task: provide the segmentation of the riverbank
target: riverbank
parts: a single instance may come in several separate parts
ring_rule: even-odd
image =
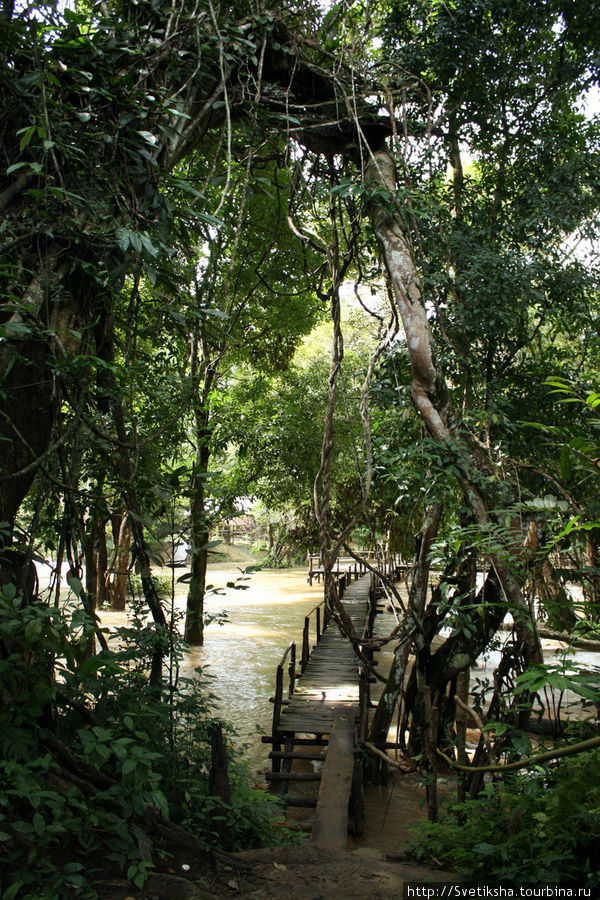
[[[259,849],[236,854],[202,854],[197,856],[179,851],[165,870],[152,872],[143,890],[133,890],[130,884],[119,878],[104,884],[103,900],[210,900],[241,897],[251,900],[367,900],[387,900],[391,897],[403,897],[403,885],[409,882],[434,883],[456,881],[456,877],[446,872],[384,859],[382,853],[356,851],[336,852],[319,850],[309,842],[303,845]]]

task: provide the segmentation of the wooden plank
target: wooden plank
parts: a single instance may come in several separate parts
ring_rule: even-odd
[[[321,784],[318,798],[312,835],[312,840],[319,848],[329,850],[343,850],[347,849],[348,825],[348,811],[354,763],[354,733],[355,715],[338,716],[331,731],[328,755],[323,765]]]
[[[301,797],[292,797],[287,795],[283,798],[286,806],[294,807],[313,808],[317,805],[317,798]]]
[[[290,758],[296,760],[300,760],[319,761],[323,762],[327,754],[320,751],[296,751],[292,752],[280,751],[273,751],[269,754],[269,758]]]
[[[296,737],[294,743],[298,746],[317,746],[328,747],[328,739],[322,739],[316,740],[313,738],[300,738]],[[281,743],[281,740],[268,735],[263,735],[261,738],[261,742],[267,744],[276,744]]]
[[[311,646],[311,652],[301,675],[296,682],[294,694],[287,703],[282,698],[277,732],[280,739],[263,738],[264,743],[273,743],[272,764],[274,774],[269,780],[273,787],[279,783],[283,801],[295,806],[294,799],[283,796],[289,783],[312,780],[313,774],[296,774],[290,772],[294,760],[305,756],[295,752],[295,745],[316,743],[322,745],[329,743],[328,755],[323,762],[330,772],[328,793],[332,795],[323,800],[322,824],[317,827],[317,841],[323,840],[326,846],[346,847],[348,808],[354,763],[353,738],[359,710],[359,658],[351,643],[332,620],[316,646]],[[362,634],[369,608],[368,599],[371,578],[367,575],[353,582],[348,578],[342,602],[356,634]],[[338,750],[332,747],[333,734],[338,732]],[[329,820],[330,816],[335,823],[333,830]],[[340,792],[344,797],[340,803]]]
[[[290,772],[276,772],[266,773],[266,780],[269,782],[277,781],[298,782],[312,782],[321,780],[321,772]]]

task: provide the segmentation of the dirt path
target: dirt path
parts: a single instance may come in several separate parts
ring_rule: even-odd
[[[308,840],[302,845],[261,849],[209,859],[195,859],[181,850],[167,870],[152,874],[143,891],[136,892],[122,880],[106,884],[101,900],[213,900],[239,897],[254,900],[378,900],[403,896],[402,886],[408,881],[429,882],[452,881],[454,876],[448,873],[403,862],[402,853],[410,836],[409,824],[425,817],[422,801],[423,792],[415,773],[393,777],[386,787],[367,789],[365,835],[360,839],[350,839],[347,852],[320,851]]]
[[[337,853],[320,850],[308,843],[302,846],[270,848],[237,854],[209,869],[199,863],[177,864],[170,872],[152,874],[142,892],[134,892],[122,882],[108,883],[102,900],[197,900],[210,900],[240,897],[249,900],[382,900],[403,895],[402,888],[406,881],[435,882],[452,880],[448,874],[382,859],[383,854],[362,849]]]
[[[447,875],[421,868],[384,860],[372,852],[366,852],[360,849],[353,852],[337,853],[322,851],[309,845],[301,847],[294,847],[255,851],[240,855],[242,860],[252,864],[252,871],[236,874],[230,882],[239,881],[238,897],[274,899],[292,898],[300,900],[319,900],[323,898],[377,900],[385,898],[402,896],[402,885],[407,881],[434,881],[449,880]]]

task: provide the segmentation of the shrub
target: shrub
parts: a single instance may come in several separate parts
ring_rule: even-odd
[[[151,867],[164,861],[165,845],[152,825],[163,817],[189,830],[204,848],[219,845],[221,828],[215,828],[216,815],[223,821],[234,850],[282,841],[282,831],[275,826],[276,803],[271,797],[250,787],[249,773],[233,759],[231,763],[232,803],[224,804],[209,795],[208,776],[211,760],[210,735],[216,704],[209,677],[200,671],[193,680],[173,677],[158,690],[146,678],[155,640],[161,640],[172,654],[170,671],[175,673],[182,648],[175,634],[157,635],[152,627],[136,622],[122,633],[119,649],[102,652],[81,661],[78,651],[82,638],[81,614],[35,602],[23,607],[11,585],[0,590],[0,678],[2,697],[0,708],[0,895],[4,898],[60,900],[65,897],[97,898],[97,887],[107,872],[121,871],[134,884],[142,886]]]
[[[547,769],[538,768],[500,781],[489,782],[478,799],[450,805],[440,823],[423,823],[415,828],[415,840],[409,848],[410,855],[422,861],[433,857],[463,875],[467,881],[479,884],[490,883],[528,884],[557,883],[562,885],[593,886],[600,884],[600,752],[594,751],[565,759]]]

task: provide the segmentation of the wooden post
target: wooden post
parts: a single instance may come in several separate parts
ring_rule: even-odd
[[[223,735],[221,722],[213,722],[211,728],[211,763],[209,775],[209,793],[218,800],[213,813],[211,825],[219,835],[222,847],[226,850],[232,849],[230,834],[230,826],[224,813],[227,808],[231,806],[231,792],[228,771],[228,761],[225,741]]]
[[[431,700],[431,688],[427,685],[423,685],[422,712],[422,734],[424,755],[428,772],[428,780],[426,788],[426,792],[429,822],[437,822],[438,818],[437,766],[437,756],[436,752],[438,720],[438,707],[432,707]]]
[[[456,726],[456,740],[457,760],[460,765],[469,765],[469,759],[466,750],[467,715],[465,709],[457,703],[455,716]],[[458,674],[456,694],[466,706],[468,704],[469,686],[469,681],[470,673],[468,668]],[[457,802],[464,802],[466,795],[466,773],[457,769]]]
[[[320,848],[328,850],[343,850],[347,849],[348,827],[348,810],[353,779],[354,761],[354,712],[350,709],[346,715],[341,715],[336,719],[331,731],[327,755],[323,765],[321,783],[315,814],[315,820],[312,832],[312,841]]]
[[[273,750],[277,752],[281,750],[281,741],[279,733],[279,727],[281,711],[283,699],[283,663],[279,663],[276,672],[276,681],[275,694],[273,700],[274,706],[273,711],[272,728]],[[272,767],[273,771],[280,771],[280,760],[274,756]]]
[[[296,675],[296,644],[292,642],[290,652],[290,662],[288,668],[288,674],[289,678],[288,683],[288,699],[292,697],[295,689]]]
[[[310,617],[306,616],[304,622],[301,661],[301,673],[304,673],[309,660],[310,653],[309,640],[309,633]]]

